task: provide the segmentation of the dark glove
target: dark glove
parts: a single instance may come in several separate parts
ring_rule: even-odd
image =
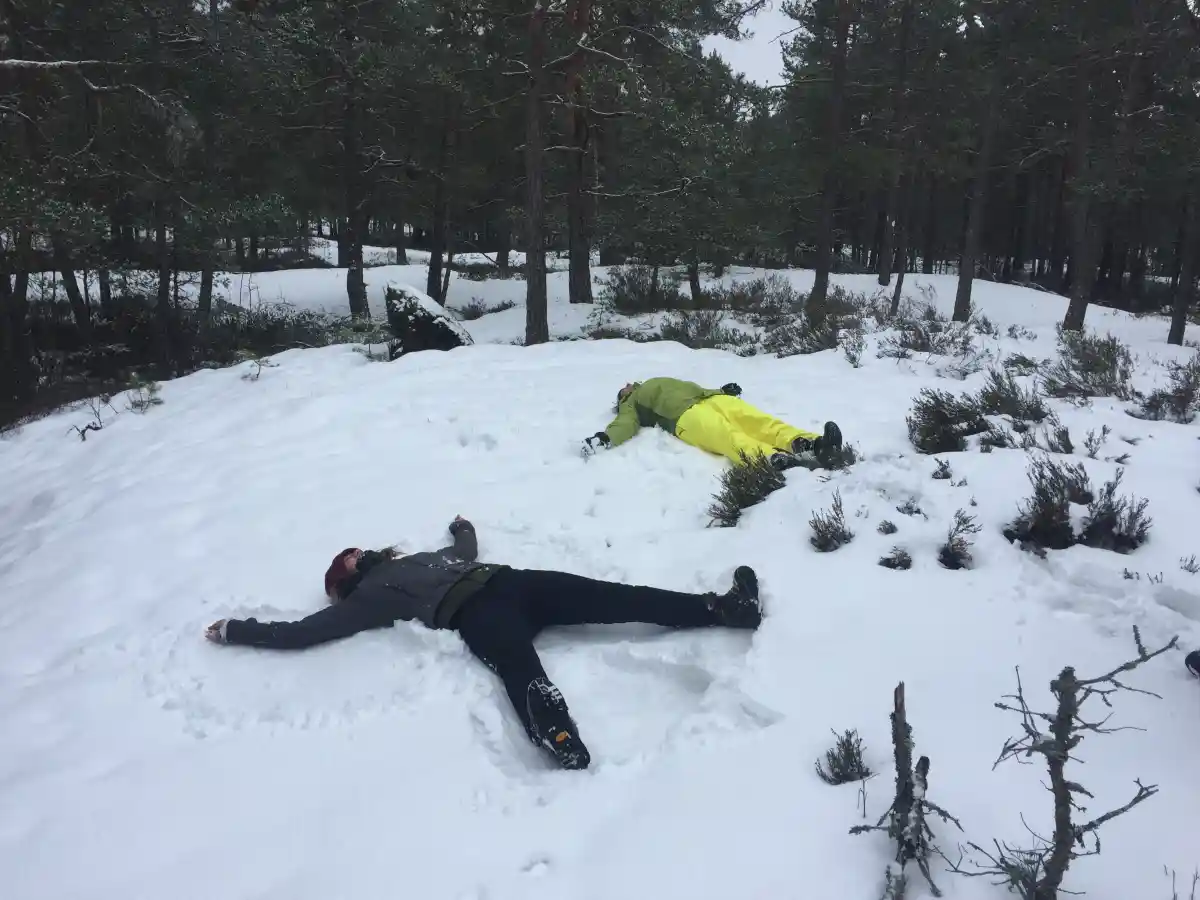
[[[601,431],[592,436],[585,439],[583,443],[583,455],[587,457],[595,453],[601,447],[607,448],[611,445],[611,441],[607,434]]]
[[[452,521],[448,527],[449,533],[453,536],[457,536],[459,530],[465,528],[469,530],[473,530],[473,526],[471,522],[459,516]]]
[[[741,387],[737,384],[732,382],[724,385],[721,390],[724,394],[736,397],[740,396],[742,393]]]

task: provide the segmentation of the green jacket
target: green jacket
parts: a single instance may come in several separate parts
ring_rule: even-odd
[[[721,389],[711,390],[691,382],[667,377],[658,377],[636,384],[635,388],[619,405],[617,415],[605,430],[613,446],[620,445],[634,436],[641,427],[658,426],[674,435],[678,418],[697,402],[723,393]]]

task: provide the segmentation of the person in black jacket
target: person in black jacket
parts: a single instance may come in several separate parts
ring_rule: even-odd
[[[763,621],[756,574],[748,565],[736,568],[732,587],[725,593],[692,594],[598,580],[556,571],[518,569],[479,561],[475,529],[470,522],[458,516],[449,527],[454,543],[438,551],[404,554],[348,548],[336,556],[324,579],[331,605],[295,622],[259,622],[254,619],[217,621],[208,627],[205,637],[217,643],[284,649],[301,649],[372,629],[392,626],[397,620],[418,621],[431,628],[458,630],[469,649],[501,678],[530,739],[547,750],[564,769],[586,769],[591,759],[559,690],[547,677],[533,645],[535,635],[548,626],[642,622],[674,628],[726,627],[756,630]]]

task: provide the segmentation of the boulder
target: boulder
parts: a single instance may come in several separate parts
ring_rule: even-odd
[[[427,295],[407,285],[391,282],[386,286],[385,301],[388,325],[394,339],[389,343],[389,355],[393,360],[405,354],[427,350],[447,350],[474,344],[471,336],[453,315]]]

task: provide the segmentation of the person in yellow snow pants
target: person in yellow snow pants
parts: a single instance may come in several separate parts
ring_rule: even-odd
[[[826,422],[822,434],[804,431],[763,412],[740,398],[741,388],[733,382],[715,390],[674,378],[660,377],[626,385],[619,391],[616,416],[607,428],[584,440],[584,455],[590,455],[599,447],[615,447],[629,440],[643,427],[658,426],[693,446],[738,462],[742,456],[765,455],[777,469],[786,469],[801,463],[800,455],[811,453],[821,465],[828,467],[839,459],[843,436],[835,422]]]

